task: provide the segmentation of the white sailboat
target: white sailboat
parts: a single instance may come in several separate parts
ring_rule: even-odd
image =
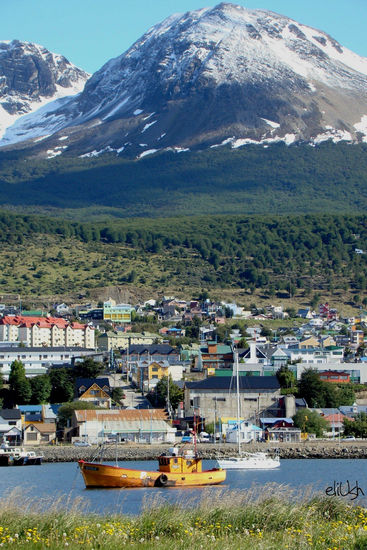
[[[254,453],[242,452],[241,447],[241,429],[240,406],[240,397],[238,352],[234,343],[233,347],[235,356],[236,374],[236,385],[237,389],[236,393],[237,401],[237,433],[238,455],[217,460],[219,467],[225,469],[273,469],[280,466],[280,461],[279,456],[272,457],[267,452],[256,452]],[[233,340],[239,335],[237,334],[230,334]]]

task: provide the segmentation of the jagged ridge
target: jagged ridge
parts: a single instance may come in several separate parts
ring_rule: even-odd
[[[286,17],[265,10],[250,10],[231,4],[222,3],[217,6],[173,16],[153,27],[125,53],[105,64],[87,83],[83,92],[76,97],[56,105],[55,109],[50,105],[34,115],[21,119],[5,136],[9,142],[46,134],[59,133],[36,146],[36,152],[53,156],[65,150],[71,154],[91,156],[107,151],[125,152],[141,157],[161,149],[185,150],[231,143],[235,147],[251,143],[261,143],[306,141],[314,144],[327,139],[354,141],[367,141],[367,60],[344,48],[327,34],[298,23]]]
[[[70,63],[65,57],[52,53],[45,48],[36,44],[14,40],[10,42],[0,42],[0,137],[6,128],[21,116],[32,112],[52,100],[80,92],[89,76],[88,74]]]

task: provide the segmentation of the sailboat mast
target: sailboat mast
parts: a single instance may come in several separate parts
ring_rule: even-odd
[[[241,431],[240,426],[241,428],[240,415],[240,399],[239,378],[239,372],[238,355],[238,351],[235,347],[235,355],[236,371],[236,375],[237,397],[237,423],[238,435],[237,433],[238,439],[238,451],[240,455],[241,449]]]
[[[241,429],[240,423],[241,425],[240,418],[240,399],[239,376],[239,369],[238,354],[238,350],[236,346],[236,339],[239,340],[239,330],[234,330],[231,334],[232,343],[232,347],[234,355],[234,362],[236,370],[236,386],[237,392],[236,390],[237,406],[237,432],[238,452],[240,456],[241,450]]]

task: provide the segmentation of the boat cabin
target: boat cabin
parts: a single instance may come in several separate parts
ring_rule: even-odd
[[[169,448],[169,454],[165,455],[165,454],[160,455],[158,459],[160,472],[171,473],[191,473],[195,472],[198,473],[202,472],[202,459],[196,457],[192,449],[182,450],[180,455],[179,453],[179,449],[175,448]]]

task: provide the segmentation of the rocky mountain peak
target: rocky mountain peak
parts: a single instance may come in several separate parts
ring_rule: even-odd
[[[367,60],[346,49],[327,34],[270,11],[249,9],[229,3],[221,3],[214,7],[173,15],[150,29],[123,54],[109,61],[89,79],[82,93],[70,101],[41,110],[36,116],[24,117],[6,132],[3,144],[62,131],[68,153],[92,156],[107,151],[123,152],[141,157],[166,148],[178,151],[229,144],[236,148],[250,143],[265,144],[282,141],[288,144],[303,140],[315,144],[328,139],[354,141],[367,141]],[[48,138],[42,147],[49,148],[61,136]]]
[[[0,42],[0,136],[7,126],[21,116],[30,113],[44,104],[54,99],[73,94],[81,91],[89,75],[69,62],[64,56],[52,53],[42,46],[31,43],[14,40]]]

